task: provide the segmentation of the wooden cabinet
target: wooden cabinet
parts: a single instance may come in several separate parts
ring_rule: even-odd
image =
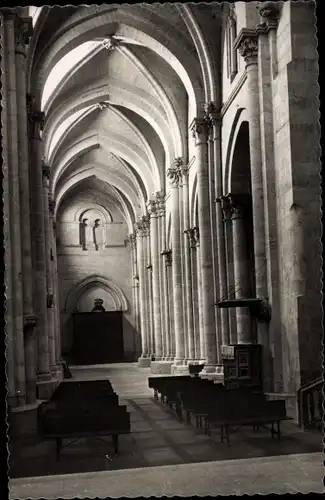
[[[246,345],[240,345],[223,346],[222,352],[224,369],[224,383],[227,388],[253,388],[258,390],[262,390],[262,346],[258,344]]]

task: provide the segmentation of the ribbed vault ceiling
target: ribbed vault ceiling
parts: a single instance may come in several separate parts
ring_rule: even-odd
[[[51,169],[50,186],[56,200],[57,213],[67,200],[81,193],[86,193],[90,200],[100,200],[108,206],[116,206],[131,230],[134,220],[145,212],[146,203],[156,191],[165,192],[166,170],[174,158],[181,156],[187,161],[187,141],[189,121],[202,114],[202,104],[214,96],[207,94],[209,76],[206,72],[197,48],[200,30],[199,15],[181,5],[171,4],[141,4],[137,5],[105,5],[85,7],[44,7],[39,10],[31,8],[29,14],[34,16],[34,40],[29,49],[29,85],[46,118],[42,139],[44,159]],[[220,22],[213,13],[215,23]]]

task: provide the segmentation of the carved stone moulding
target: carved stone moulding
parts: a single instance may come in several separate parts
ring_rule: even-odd
[[[166,249],[161,252],[161,255],[165,257],[165,262],[167,266],[171,266],[172,262],[172,250],[170,249]]]
[[[274,21],[278,19],[279,13],[279,5],[275,2],[270,1],[266,1],[264,2],[259,2],[257,6],[258,11],[262,18],[266,20],[270,20]]]
[[[244,58],[246,65],[255,64],[257,63],[258,49],[258,34],[256,29],[243,28],[237,37],[234,42],[234,48],[239,51],[240,55]]]
[[[190,247],[193,248],[197,247],[199,244],[199,229],[196,225],[196,227],[191,228],[184,231],[188,236]]]

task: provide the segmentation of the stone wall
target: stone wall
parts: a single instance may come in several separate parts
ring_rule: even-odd
[[[86,250],[79,242],[79,230],[80,222],[76,220],[75,214],[81,211],[82,204],[80,200],[73,200],[60,210],[57,225],[57,238],[59,243],[57,248],[61,327],[61,335],[63,352],[67,352],[71,348],[73,340],[72,309],[75,308],[82,312],[91,311],[95,298],[103,298],[105,310],[116,310],[117,306],[114,300],[114,288],[118,288],[124,296],[127,302],[127,309],[123,315],[123,331],[125,359],[130,360],[136,359],[136,334],[134,320],[132,297],[131,262],[131,252],[127,237],[128,231],[126,223],[121,220],[117,221],[105,222],[105,241],[97,247],[86,244]],[[77,293],[74,302],[68,299],[81,282],[91,277],[91,282]],[[118,218],[118,214],[111,211],[109,217]],[[93,208],[86,213],[90,214],[97,211]],[[88,205],[85,201],[84,209],[87,210]],[[97,209],[105,212],[101,206]],[[113,293],[109,292],[112,285]]]
[[[314,4],[284,2],[277,34],[278,72],[272,83],[274,108],[275,167],[277,180],[276,187],[280,273],[281,325],[284,379],[284,389],[289,392],[295,391],[301,384],[314,378],[321,361],[321,299],[320,288],[321,250],[319,241],[321,228],[320,222],[319,131],[318,112],[317,59],[315,29]]]

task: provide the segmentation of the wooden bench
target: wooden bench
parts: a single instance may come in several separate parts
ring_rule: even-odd
[[[118,440],[119,434],[126,434],[131,432],[130,427],[130,415],[127,411],[126,406],[114,406],[116,407],[102,408],[98,413],[97,408],[87,411],[77,411],[71,408],[59,409],[47,409],[42,416],[40,429],[43,440],[56,440],[56,452],[57,460],[59,460],[61,449],[64,448],[63,443],[63,439],[74,439],[67,446],[81,438],[89,436],[100,440],[99,436],[112,436],[115,455],[119,453]]]
[[[148,386],[154,390],[154,399],[158,400],[158,394],[160,393],[162,397],[162,401],[163,400],[167,387],[174,383],[179,383],[182,381],[191,379],[191,377],[187,375],[183,375],[185,376],[175,376],[153,377],[149,377],[148,380]]]
[[[101,408],[110,407],[118,407],[119,403],[119,398],[117,394],[113,393],[114,394],[108,394],[104,396],[98,397],[94,397],[85,399],[65,398],[54,398],[47,402],[42,403],[39,408],[42,414],[46,413],[48,410],[69,409],[74,409],[75,411],[88,410],[96,409],[98,412]]]
[[[285,401],[265,401],[258,406],[239,406],[237,413],[225,406],[215,407],[209,411],[205,418],[205,432],[209,435],[211,426],[220,427],[220,434],[222,443],[225,439],[229,447],[230,443],[229,431],[231,427],[252,426],[255,431],[261,427],[265,427],[269,424],[271,425],[270,429],[272,438],[276,436],[280,439],[281,435],[280,422],[286,420],[291,420],[291,418],[286,416]],[[276,429],[273,427],[276,423]]]

